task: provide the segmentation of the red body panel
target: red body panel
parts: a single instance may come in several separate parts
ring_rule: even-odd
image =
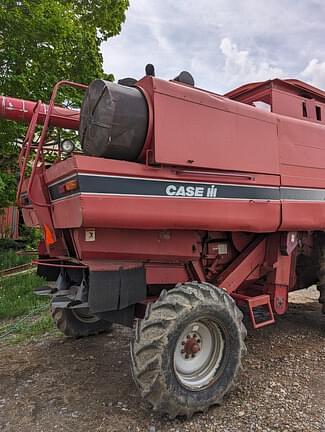
[[[191,88],[155,79],[154,84],[154,103],[155,141],[154,146],[155,162],[163,164],[248,172],[279,174],[279,164],[276,117],[269,114],[248,106],[239,104],[228,99]]]
[[[282,201],[282,218],[281,231],[302,231],[325,230],[325,203],[321,202],[317,203],[296,202],[292,202]]]
[[[96,230],[96,241],[85,241],[85,230],[80,230],[74,230],[73,236],[78,251],[82,260],[102,259],[111,260],[118,260],[122,257],[126,260],[143,260],[174,261],[198,260],[201,252],[199,235],[194,231],[159,231],[149,230],[141,233],[142,240],[139,244],[139,230],[110,230],[100,229]]]
[[[87,195],[87,197],[78,197],[56,203],[53,210],[55,227],[60,228],[77,227],[81,226],[90,227],[103,227],[138,229],[188,229],[234,231],[269,232],[276,231],[280,224],[280,203],[255,203],[227,200],[222,200],[213,203],[194,200],[190,200],[162,198],[148,198],[102,197]]]
[[[151,197],[84,194],[82,193],[53,202],[53,217],[54,225],[58,228],[97,227],[149,229],[187,229],[210,230],[267,232],[272,232],[278,229],[281,221],[280,202],[272,201],[236,200],[228,199],[212,200],[171,197]],[[172,181],[191,180],[191,174],[176,174],[174,169],[157,169],[140,164],[80,156],[75,156],[48,169],[46,173],[46,180],[50,186],[59,179],[67,178],[75,173],[89,173],[101,175],[117,175],[123,171],[124,176],[155,179],[168,179]],[[240,184],[268,186],[279,186],[279,177],[254,174],[251,178],[221,177],[217,175],[208,178],[203,175],[196,175],[195,180],[199,182],[219,183],[226,184]]]

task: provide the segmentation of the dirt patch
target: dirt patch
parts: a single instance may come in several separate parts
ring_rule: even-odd
[[[33,343],[14,346],[0,346],[0,431],[11,432],[94,431],[148,431],[152,432],[203,431],[243,432],[268,431],[301,431],[308,432],[325,431],[325,317],[320,314],[320,306],[316,301],[317,294],[315,290],[307,290],[299,296],[295,293],[287,315],[277,318],[277,324],[258,331],[249,330],[247,341],[248,354],[244,362],[245,369],[235,388],[226,399],[223,406],[210,409],[208,413],[194,416],[190,421],[169,421],[154,414],[140,397],[132,379],[129,366],[129,341],[132,336],[131,330],[116,326],[112,334],[78,340],[73,340],[52,336]]]

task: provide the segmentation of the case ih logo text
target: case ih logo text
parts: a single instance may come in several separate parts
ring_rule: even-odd
[[[218,189],[215,185],[207,186],[182,186],[171,184],[166,187],[166,194],[169,196],[191,197],[216,198]]]

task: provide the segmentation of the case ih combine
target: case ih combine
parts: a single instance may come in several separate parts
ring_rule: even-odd
[[[221,402],[240,370],[246,333],[240,308],[248,311],[253,327],[258,328],[274,323],[274,316],[285,314],[288,304],[288,292],[318,283],[324,313],[325,288],[325,93],[300,81],[290,80],[275,80],[246,85],[223,96],[195,88],[189,74],[183,73],[175,80],[165,81],[154,77],[149,67],[147,76],[138,81],[127,79],[118,84],[95,80],[89,87],[67,82],[58,83],[54,88],[49,105],[3,97],[0,106],[1,117],[30,123],[19,158],[20,175],[18,198],[27,226],[41,226],[45,236],[40,246],[39,271],[49,279],[57,279],[55,287],[43,289],[40,293],[53,295],[52,305],[53,317],[59,329],[68,336],[80,337],[109,330],[112,322],[132,326],[136,318],[135,336],[131,346],[131,361],[133,377],[142,395],[157,410],[170,416],[189,416]],[[61,147],[67,151],[70,143],[59,145],[57,159],[50,167],[45,161],[45,152],[54,150],[46,141],[49,126],[78,129],[83,153],[63,154]],[[80,112],[54,106],[58,88],[66,85],[85,88],[86,92]],[[37,124],[43,124],[41,135],[35,142],[34,135]]]

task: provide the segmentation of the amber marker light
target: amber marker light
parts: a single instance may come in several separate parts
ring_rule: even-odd
[[[73,191],[78,189],[79,185],[77,180],[70,180],[64,184],[64,190],[67,192]]]
[[[49,246],[55,243],[55,239],[53,234],[49,227],[45,223],[44,228],[44,239],[47,246]]]

